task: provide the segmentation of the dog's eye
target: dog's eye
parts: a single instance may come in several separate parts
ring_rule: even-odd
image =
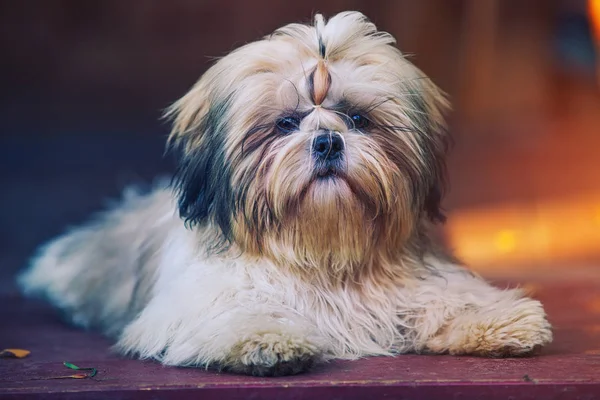
[[[350,117],[351,120],[355,129],[364,129],[368,127],[370,123],[370,121],[364,116],[360,114],[352,114]]]
[[[283,117],[276,122],[276,125],[279,130],[284,133],[289,133],[298,129],[300,124],[300,122],[298,118],[294,117]]]

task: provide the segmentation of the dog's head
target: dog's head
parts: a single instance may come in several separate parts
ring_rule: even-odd
[[[173,105],[169,112],[175,122],[169,143],[180,150],[180,165],[174,181],[178,190],[180,214],[190,226],[211,224],[217,227],[224,242],[233,243],[246,253],[269,258],[279,263],[302,265],[326,265],[336,268],[362,264],[372,254],[393,257],[417,230],[422,221],[444,219],[439,209],[444,177],[444,157],[447,141],[442,114],[447,104],[439,90],[394,47],[395,40],[391,35],[381,32],[359,12],[344,12],[325,22],[321,15],[316,15],[313,25],[290,24],[261,40],[248,44],[228,54],[209,69],[186,95]]]

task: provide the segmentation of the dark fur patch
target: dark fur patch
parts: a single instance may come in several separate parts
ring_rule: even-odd
[[[231,185],[231,173],[230,166],[226,159],[224,143],[226,139],[227,121],[223,119],[227,114],[229,101],[223,101],[212,106],[198,128],[202,137],[197,147],[187,154],[182,153],[187,143],[185,139],[176,144],[181,152],[179,165],[174,177],[173,184],[178,194],[178,203],[180,215],[189,226],[203,225],[210,221],[219,226],[222,232],[224,242],[229,242],[231,234],[231,218],[233,206],[233,197]]]
[[[430,189],[425,199],[424,204],[424,208],[427,215],[429,219],[433,222],[442,223],[446,223],[446,217],[442,210],[441,203],[443,196],[439,185],[433,185]]]
[[[426,182],[423,182],[427,190],[422,199],[422,206],[425,213],[432,222],[443,223],[446,219],[441,207],[441,203],[446,186],[446,175],[445,158],[449,145],[449,140],[446,132],[440,132],[441,126],[438,126],[437,122],[432,120],[426,101],[424,97],[426,94],[413,90],[407,84],[408,98],[411,104],[410,111],[407,112],[409,117],[420,130],[418,137],[425,142],[421,146],[424,152],[424,157],[429,169],[425,174]]]
[[[247,365],[240,363],[224,366],[218,369],[232,373],[248,375],[260,377],[275,377],[295,375],[308,371],[314,367],[315,363],[315,358],[304,355],[302,356],[290,361],[280,361],[271,366],[251,364],[252,365]]]
[[[319,53],[322,58],[325,58],[326,52],[326,47],[324,43],[320,34],[319,35],[318,37]]]

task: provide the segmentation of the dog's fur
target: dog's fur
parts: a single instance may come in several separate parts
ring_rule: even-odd
[[[122,204],[46,245],[19,280],[26,293],[44,295],[81,326],[96,328],[117,339],[121,352],[159,360],[165,364],[212,367],[256,375],[278,375],[302,372],[319,360],[417,352],[505,356],[525,355],[552,341],[551,329],[541,304],[516,291],[495,289],[437,249],[428,236],[428,225],[444,219],[440,210],[447,139],[442,116],[448,105],[441,92],[394,47],[394,38],[380,31],[360,13],[346,11],[326,21],[318,14],[313,25],[290,24],[221,58],[169,112],[174,124],[169,146],[179,152],[179,167],[172,185],[160,185],[149,194],[128,193]],[[328,167],[315,157],[314,142],[321,134],[340,137],[344,148],[340,158]]]

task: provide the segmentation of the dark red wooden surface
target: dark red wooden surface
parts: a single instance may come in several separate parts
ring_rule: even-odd
[[[531,399],[547,398],[564,399],[600,399],[600,279],[584,279],[575,281],[547,281],[535,284],[537,297],[544,301],[555,328],[555,342],[537,357],[516,359],[483,359],[467,357],[403,355],[393,358],[378,357],[354,361],[336,361],[321,366],[308,374],[282,378],[256,378],[217,373],[203,370],[164,367],[154,362],[123,359],[111,353],[109,341],[94,333],[84,332],[64,325],[53,310],[43,304],[6,296],[0,299],[0,348],[27,348],[32,354],[24,359],[0,359],[0,398],[36,397],[45,398],[169,398],[237,399],[260,398],[284,399],[317,398],[331,399],[340,398],[390,398]],[[95,379],[51,379],[56,377],[75,373],[61,365],[64,360],[82,367],[95,367],[99,371]]]

